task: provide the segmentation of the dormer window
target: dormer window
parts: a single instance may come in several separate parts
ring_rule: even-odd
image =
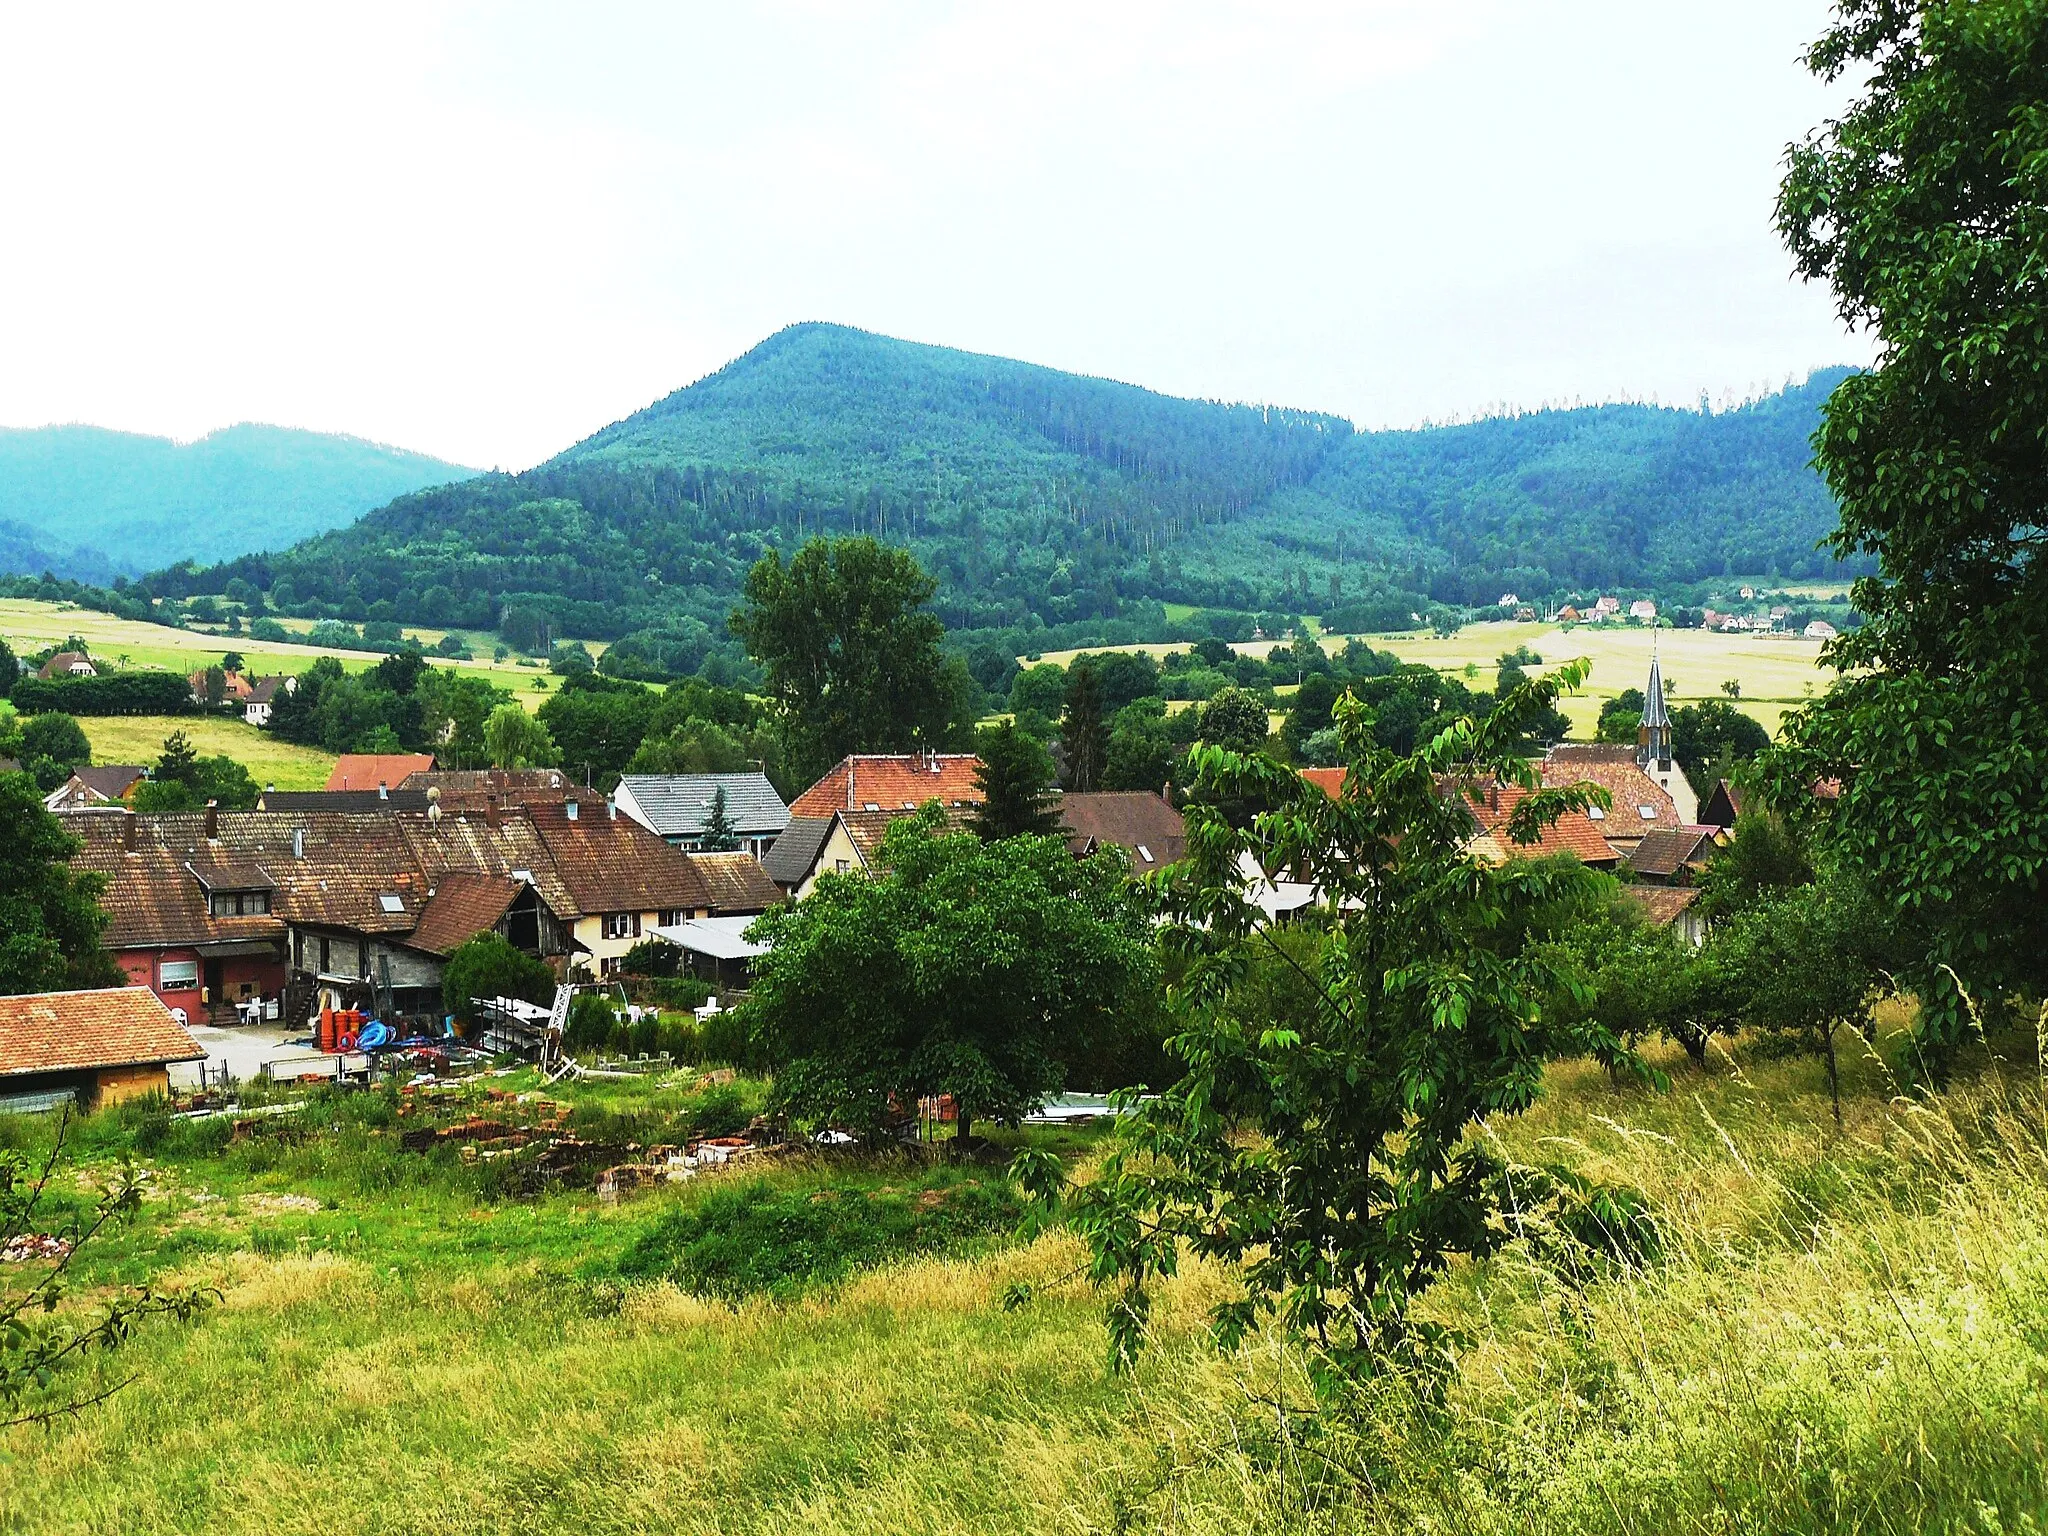
[[[209,912],[215,918],[250,915],[267,915],[270,910],[270,893],[265,890],[221,891],[209,895]]]

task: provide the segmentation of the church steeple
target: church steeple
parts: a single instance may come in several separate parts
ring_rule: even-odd
[[[1665,700],[1661,670],[1653,632],[1653,652],[1638,739],[1638,763],[1646,768],[1654,764],[1667,772],[1671,766],[1671,723]]]

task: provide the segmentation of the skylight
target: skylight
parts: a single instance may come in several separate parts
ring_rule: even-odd
[[[1606,810],[1602,807],[1594,805],[1587,807],[1587,816],[1593,820],[1604,820],[1606,816]]]
[[[395,894],[380,894],[379,903],[383,912],[393,914],[403,913],[405,909],[402,897]]]
[[[1652,821],[1656,819],[1657,813],[1655,807],[1651,805],[1639,805],[1639,814],[1644,821]]]
[[[1142,861],[1146,863],[1154,862],[1152,854],[1148,846],[1141,843],[1137,845],[1137,851]]]

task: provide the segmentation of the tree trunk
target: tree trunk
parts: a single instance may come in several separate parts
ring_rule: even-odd
[[[1834,1121],[1838,1131],[1842,1123],[1842,1115],[1837,1054],[1834,1039],[1834,1025],[1824,1026],[1823,1037],[1824,1049],[1831,1095]]]
[[[972,1120],[971,1114],[963,1108],[958,1111],[957,1126],[952,1151],[955,1160],[962,1160],[966,1157],[970,1140]]]

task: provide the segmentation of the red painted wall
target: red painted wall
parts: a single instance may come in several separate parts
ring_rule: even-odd
[[[191,949],[125,950],[115,957],[132,984],[149,986],[167,1007],[184,1009],[190,1022],[204,1021],[208,1005],[200,1000],[207,967],[196,951]],[[246,996],[277,997],[285,985],[285,970],[282,960],[263,956],[236,956],[221,960],[222,995],[212,1002],[235,1002]],[[199,979],[189,987],[163,985],[162,976],[163,963],[192,962],[197,966]]]

